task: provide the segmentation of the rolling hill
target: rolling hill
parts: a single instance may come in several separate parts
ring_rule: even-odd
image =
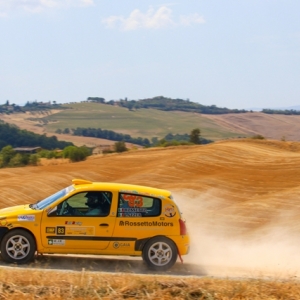
[[[203,267],[206,274],[223,274],[232,275],[257,274],[261,272],[267,274],[279,272],[298,274],[300,263],[298,255],[300,226],[298,219],[300,211],[299,185],[300,143],[293,142],[246,140],[232,140],[201,146],[184,146],[160,149],[154,148],[104,156],[93,156],[84,162],[44,166],[7,169],[0,169],[1,207],[34,202],[70,184],[72,178],[83,178],[94,181],[120,182],[147,185],[171,190],[187,221],[192,238],[192,252],[185,258],[186,262]]]
[[[192,129],[197,127],[201,129],[201,134],[204,138],[216,141],[240,137],[247,137],[259,134],[269,139],[296,141],[300,141],[300,116],[294,115],[270,115],[259,112],[232,114],[213,115],[188,112],[174,111],[164,111],[152,109],[140,109],[131,111],[126,108],[98,103],[84,103],[75,103],[66,105],[67,109],[62,110],[42,111],[8,114],[0,114],[0,119],[6,122],[15,124],[21,128],[37,133],[44,134],[51,136],[55,133],[58,139],[72,142],[77,145],[86,145],[91,147],[102,144],[108,145],[112,145],[114,141],[103,140],[95,138],[81,137],[73,136],[69,134],[56,134],[57,129],[84,127],[99,128],[108,130],[112,130],[119,133],[128,134],[134,137],[151,138],[155,137],[162,138],[169,133],[189,134]]]

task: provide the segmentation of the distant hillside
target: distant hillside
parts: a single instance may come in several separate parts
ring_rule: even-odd
[[[71,130],[78,128],[100,128],[103,130],[109,130],[123,134],[127,134],[135,138],[141,137],[151,139],[156,137],[159,139],[164,137],[169,134],[189,134],[193,128],[200,128],[202,137],[211,140],[216,140],[226,138],[240,137],[240,132],[226,129],[212,121],[209,120],[199,113],[179,111],[166,111],[154,109],[147,109],[143,108],[136,110],[130,110],[127,108],[114,105],[110,105],[99,103],[85,102],[87,103],[77,103],[65,105],[68,109],[56,113],[51,115],[46,115],[41,118],[30,118],[30,120],[43,127],[47,132],[55,132],[59,129],[63,130],[68,127]]]
[[[178,111],[193,112],[205,114],[217,114],[240,113],[244,113],[248,111],[244,110],[232,109],[218,107],[215,105],[206,106],[198,103],[192,102],[188,99],[187,100],[181,99],[175,99],[169,98],[162,96],[158,96],[152,98],[136,100],[128,100],[127,98],[119,100],[111,100],[106,103],[104,98],[96,97],[88,97],[86,101],[112,105],[116,105],[127,108],[130,110],[144,109],[148,109],[148,108],[166,111]]]
[[[0,114],[0,118],[6,122],[18,125],[20,128],[37,133],[53,136],[57,130],[84,128],[92,128],[105,130],[109,130],[136,138],[140,137],[148,138],[151,142],[153,138],[163,139],[168,134],[179,135],[189,134],[193,128],[200,128],[202,137],[214,141],[232,138],[248,137],[259,134],[269,139],[300,141],[300,115],[268,114],[260,112],[232,113],[224,114],[203,114],[192,112],[159,110],[150,108],[132,109],[115,105],[110,105],[92,101],[84,101],[86,102],[65,104],[63,110],[58,110],[28,111],[24,113],[4,114]],[[96,138],[91,138],[77,137],[66,134],[57,134],[58,140],[67,140],[78,145],[89,144],[89,145],[110,144],[110,141]]]

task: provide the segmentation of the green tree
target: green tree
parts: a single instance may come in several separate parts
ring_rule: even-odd
[[[23,154],[23,155],[19,153],[17,153],[10,159],[9,164],[9,166],[14,167],[20,166],[24,166],[28,164],[28,159],[27,161],[28,156]]]
[[[116,142],[114,145],[115,151],[118,152],[124,152],[128,150],[124,141],[118,141],[120,142]]]
[[[2,157],[2,164],[3,166],[7,166],[10,162],[10,160],[14,157],[15,153],[15,152],[12,146],[8,145],[8,146],[3,147],[0,153]]]
[[[38,154],[31,154],[29,158],[29,163],[30,165],[34,165],[34,166],[38,165],[39,161],[39,157]]]
[[[196,144],[201,144],[200,133],[200,129],[198,128],[196,128],[192,130],[190,134],[190,142]]]
[[[65,134],[70,134],[70,129],[69,128],[65,128],[62,133]]]
[[[55,132],[55,133],[60,134],[62,133],[62,130],[61,129],[57,129]]]
[[[90,155],[90,153],[87,147],[84,146],[79,148],[75,146],[67,146],[63,151],[63,157],[65,158],[69,158],[72,162],[76,162],[85,160],[88,155]]]

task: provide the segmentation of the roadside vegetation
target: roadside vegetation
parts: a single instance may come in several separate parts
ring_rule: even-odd
[[[248,299],[255,300],[290,299],[299,299],[300,295],[300,283],[296,280],[284,281],[286,280],[242,279],[219,279],[204,277],[184,277],[178,278],[169,276],[155,275],[151,276],[138,275],[126,273],[108,274],[89,272],[85,272],[84,268],[81,272],[68,273],[50,270],[45,271],[31,270],[28,278],[28,271],[20,269],[14,270],[8,270],[2,269],[0,275],[0,279],[1,299],[19,300],[20,299],[72,299],[76,300],[83,299],[170,299],[197,300],[199,299],[206,300],[225,300],[229,299],[234,300]]]

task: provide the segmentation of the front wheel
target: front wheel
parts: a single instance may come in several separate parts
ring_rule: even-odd
[[[172,267],[175,263],[177,259],[178,251],[175,243],[171,240],[165,237],[154,237],[147,242],[143,250],[142,255],[143,259],[147,264],[149,268],[158,271],[164,271]]]
[[[6,234],[2,240],[1,245],[1,255],[4,261],[11,263],[26,263],[33,260],[36,249],[36,244],[34,239],[32,235],[24,230],[17,229],[17,230],[10,231]]]

